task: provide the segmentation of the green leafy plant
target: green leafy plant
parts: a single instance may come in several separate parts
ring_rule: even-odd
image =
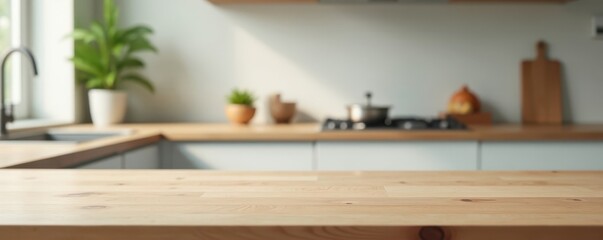
[[[249,91],[243,90],[234,89],[227,98],[228,102],[231,104],[253,106],[255,101],[256,101],[256,97]]]
[[[75,41],[75,55],[71,60],[76,68],[78,81],[82,82],[89,89],[117,89],[124,82],[131,82],[140,84],[151,92],[155,90],[153,84],[145,77],[135,71],[144,68],[145,64],[141,59],[135,56],[139,52],[157,52],[156,47],[149,41],[148,36],[152,34],[153,30],[146,26],[141,25],[123,29],[118,28],[118,23],[119,11],[113,0],[104,0],[103,19],[103,23],[95,22],[87,29],[75,29],[71,36]]]

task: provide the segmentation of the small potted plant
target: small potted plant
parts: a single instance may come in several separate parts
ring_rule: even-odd
[[[253,106],[256,99],[254,95],[250,91],[234,89],[228,97],[227,96],[228,104],[225,110],[227,116],[231,123],[236,124],[241,124],[245,125],[249,123],[254,116],[257,109]]]
[[[103,7],[103,23],[93,22],[88,29],[75,29],[71,35],[75,43],[75,54],[71,60],[77,71],[77,79],[89,89],[90,111],[94,125],[100,127],[122,122],[126,111],[127,97],[126,92],[119,90],[123,83],[130,82],[139,84],[154,93],[154,86],[148,79],[135,72],[145,67],[144,62],[135,55],[144,51],[157,52],[156,47],[147,39],[153,32],[151,28],[144,26],[137,26],[123,29],[118,27],[118,10],[113,0],[104,0]]]

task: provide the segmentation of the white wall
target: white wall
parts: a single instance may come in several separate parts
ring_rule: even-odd
[[[603,41],[590,40],[590,15],[559,6],[541,5],[455,5],[393,5],[387,4],[365,5],[250,5],[216,6],[204,0],[121,0],[123,24],[147,23],[156,29],[156,34],[153,39],[161,51],[157,56],[145,55],[149,66],[144,72],[156,82],[158,92],[154,95],[132,86],[128,120],[133,121],[226,121],[223,113],[224,97],[232,87],[249,88],[262,97],[274,92],[282,92],[287,99],[297,100],[302,110],[318,120],[328,116],[344,117],[346,104],[362,101],[364,91],[372,90],[378,103],[394,105],[393,115],[434,115],[443,110],[450,95],[466,82],[480,95],[487,111],[492,111],[498,121],[520,122],[519,64],[522,59],[532,57],[535,42],[542,37],[552,44],[552,55],[565,63],[565,91],[568,108],[566,116],[577,123],[603,122]],[[262,103],[257,123],[266,121],[266,109]]]

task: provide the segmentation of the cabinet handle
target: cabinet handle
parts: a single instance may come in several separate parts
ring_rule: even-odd
[[[446,236],[444,230],[440,227],[422,227],[420,231],[419,232],[419,236],[421,240],[446,240]]]

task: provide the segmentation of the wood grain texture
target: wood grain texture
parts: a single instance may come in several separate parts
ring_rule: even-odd
[[[603,232],[603,172],[315,172],[222,172],[198,171],[126,171],[2,170],[0,176],[0,236],[26,240],[33,239],[164,239],[168,236],[175,239],[420,239],[419,234],[424,227],[437,226],[451,239],[586,239],[601,239]]]
[[[550,60],[547,56],[547,47],[546,43],[541,41],[537,45],[537,58],[534,60],[527,60],[522,63],[522,120],[524,124],[554,124],[559,125],[563,123],[563,107],[562,94],[561,71],[561,63],[556,60]]]

